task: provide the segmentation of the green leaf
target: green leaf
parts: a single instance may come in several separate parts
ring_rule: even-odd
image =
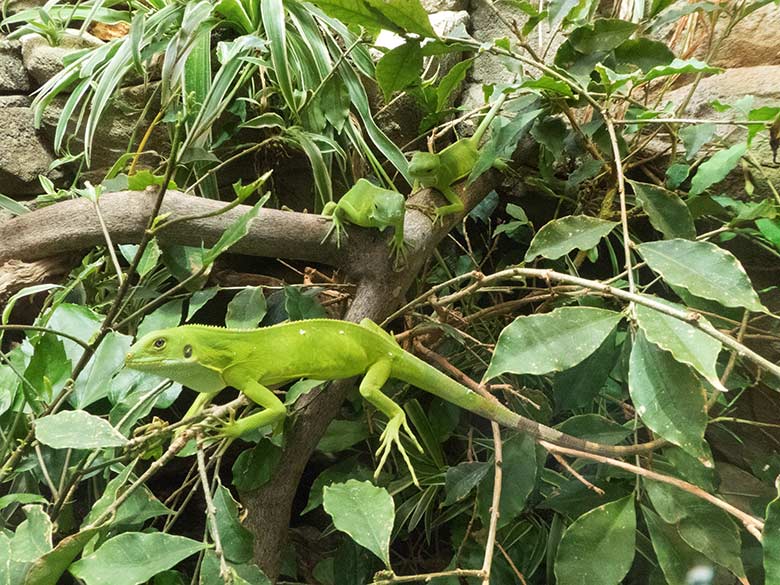
[[[597,414],[584,414],[570,417],[560,424],[555,427],[557,430],[589,441],[602,443],[612,445],[618,444],[634,432],[622,426],[609,419]]]
[[[436,39],[437,35],[432,27],[427,13],[419,0],[367,0],[367,4],[380,13],[388,20],[396,25],[405,32],[417,34],[423,37]]]
[[[125,527],[132,526],[140,526],[147,520],[171,512],[168,508],[155,498],[151,491],[144,485],[132,492],[119,508],[113,520],[113,525]],[[107,510],[111,507],[126,485],[132,474],[132,466],[127,466],[109,481],[100,497],[95,503],[81,525],[82,530],[92,524]]]
[[[707,123],[705,124],[695,124],[687,126],[679,131],[680,136],[686,149],[686,160],[692,160],[702,147],[711,139],[715,132],[716,128],[716,124]]]
[[[551,221],[542,227],[534,237],[525,256],[525,262],[530,262],[539,256],[551,259],[557,259],[576,249],[581,250],[588,250],[596,246],[602,238],[606,237],[619,223],[582,215],[577,215]]]
[[[437,111],[441,111],[447,104],[452,93],[464,80],[467,72],[473,62],[473,59],[466,59],[457,63],[440,79],[436,88],[437,104]]]
[[[368,482],[350,480],[344,483],[331,485],[323,489],[323,508],[333,518],[334,526],[339,530],[348,534],[355,542],[369,550],[382,560],[387,568],[390,568],[389,548],[395,513],[393,499],[384,488],[374,486]]]
[[[665,43],[644,37],[627,40],[615,49],[615,58],[618,63],[631,63],[646,73],[655,67],[670,64],[674,59],[674,54]]]
[[[247,287],[237,293],[228,305],[225,321],[226,327],[238,329],[249,329],[256,328],[267,312],[267,306],[265,297],[263,293],[262,287]]]
[[[763,567],[764,567],[766,583],[780,583],[780,495],[767,505],[765,523],[762,534],[763,538]]]
[[[89,449],[115,447],[121,447],[127,443],[127,439],[117,431],[105,420],[81,410],[64,411],[37,419],[35,423],[35,435],[38,441],[55,449]]]
[[[138,585],[147,581],[155,575],[171,568],[184,559],[201,550],[207,548],[207,544],[183,537],[160,533],[143,533],[131,532],[121,534],[108,540],[94,552],[71,565],[70,572],[76,577],[86,582],[86,585]]]
[[[89,541],[98,533],[98,529],[89,529],[66,537],[59,541],[53,549],[40,557],[29,566],[25,580],[23,585],[57,585],[61,583],[60,579],[76,557],[80,554]]]
[[[146,247],[137,267],[137,272],[140,276],[144,276],[150,272],[155,268],[162,253],[156,239],[152,239]],[[126,244],[118,246],[124,258],[131,263],[139,247],[138,245]]]
[[[238,507],[229,490],[220,484],[214,495],[214,501],[216,522],[225,558],[234,563],[246,563],[252,560],[253,546],[253,537],[251,532],[241,524],[238,515]]]
[[[39,337],[35,343],[35,350],[24,372],[24,377],[27,383],[21,386],[25,392],[31,392],[27,384],[31,385],[41,393],[33,397],[28,395],[28,399],[32,402],[41,401],[47,402],[57,395],[70,377],[72,364],[65,354],[64,346],[60,338],[51,333],[45,333]],[[50,385],[53,396],[47,396],[45,392]],[[12,371],[13,376],[11,379],[15,384],[16,378]]]
[[[116,332],[110,332],[103,340],[81,375],[76,382],[74,391],[70,398],[70,402],[75,408],[82,409],[107,396],[111,378],[123,367],[124,358],[132,343],[132,337]]]
[[[16,529],[15,533],[10,543],[10,560],[22,563],[32,562],[48,552],[52,549],[52,522],[41,505],[33,504],[24,506],[26,518]]]
[[[723,391],[727,390],[720,383],[716,370],[716,364],[722,345],[719,341],[683,321],[664,314],[642,305],[636,305],[637,323],[644,333],[648,341],[671,353],[677,361],[689,365],[699,372],[706,380],[716,388]],[[707,321],[703,316],[700,320]]]
[[[216,296],[219,291],[219,287],[216,286],[194,292],[189,300],[187,313],[185,321],[189,321],[203,306]]]
[[[284,287],[284,294],[285,300],[284,307],[289,319],[293,321],[316,318],[322,318],[327,316],[325,310],[316,298],[317,290],[303,290],[297,287],[289,286]]]
[[[702,442],[707,422],[707,416],[705,408],[706,396],[702,383],[692,372],[689,367],[675,360],[671,354],[660,349],[646,339],[643,333],[639,332],[631,351],[628,381],[630,394],[637,412],[642,420],[652,431],[697,457],[706,457]]]
[[[527,374],[543,374],[555,371],[562,371],[576,365],[594,352],[614,329],[622,318],[620,313],[597,308],[583,307],[563,307],[546,314],[519,317],[501,332],[494,354],[482,381],[486,381],[504,373]]]
[[[556,408],[560,411],[570,410],[587,406],[599,393],[608,381],[610,374],[620,359],[620,347],[616,345],[615,334],[608,336],[597,350],[574,367],[556,374],[553,380],[553,391]]]
[[[491,468],[492,464],[488,462],[463,462],[455,466],[448,468],[445,475],[445,487],[446,497],[443,506],[448,506],[465,498],[480,482],[485,476]]]
[[[380,59],[376,66],[376,79],[383,92],[385,101],[389,100],[394,93],[402,90],[420,79],[423,63],[423,58],[419,43],[408,39],[407,42],[391,50]]]
[[[683,163],[677,163],[679,164],[674,164],[667,168],[665,175],[666,175],[666,185],[671,189],[676,189],[688,178],[690,171],[690,165]]]
[[[652,270],[658,273],[671,285],[681,287],[696,296],[715,301],[726,307],[743,307],[751,311],[762,312],[766,311],[739,261],[729,252],[709,242],[674,239],[664,241],[650,242],[639,245],[637,249]]]
[[[237,458],[232,467],[232,483],[239,491],[250,491],[258,488],[267,482],[278,465],[281,457],[281,448],[273,444],[265,438],[254,447],[243,451]]]
[[[524,512],[528,498],[533,491],[535,486],[539,467],[537,462],[535,441],[529,435],[517,433],[513,434],[504,433],[503,472],[503,485],[513,487],[502,491],[499,506],[500,514],[498,524],[499,528],[510,525]],[[489,521],[495,477],[493,473],[489,473],[484,481],[479,485],[478,494],[479,513],[485,526]]]
[[[240,127],[245,128],[261,129],[266,128],[285,128],[286,126],[283,118],[279,114],[272,112],[266,112],[241,124]]]
[[[370,481],[373,476],[373,471],[364,465],[360,464],[356,457],[351,457],[343,460],[324,470],[315,480],[312,484],[306,506],[300,515],[305,514],[317,508],[322,504],[323,488],[334,483],[342,483],[350,479],[362,481],[366,480]]]
[[[145,316],[139,325],[137,332],[137,339],[150,332],[158,330],[177,326],[181,322],[183,303],[183,299],[175,299],[164,304],[149,314]]]
[[[675,527],[665,523],[650,509],[642,506],[643,515],[649,531],[653,548],[668,585],[689,585],[688,575],[690,570],[697,566],[708,564],[704,557],[685,543],[679,535]]]
[[[729,148],[718,152],[705,162],[700,165],[692,180],[689,193],[692,195],[697,195],[702,193],[711,186],[723,180],[737,165],[747,149],[746,143],[736,144]]]
[[[531,79],[524,81],[521,85],[522,88],[533,89],[551,92],[569,97],[573,97],[574,95],[569,84],[546,75],[543,75],[535,79]],[[556,120],[558,119],[552,118],[549,120]]]
[[[651,225],[668,239],[675,238],[683,238],[692,239],[696,237],[696,232],[692,216],[688,208],[678,195],[661,187],[655,185],[628,180],[634,190],[635,194],[643,209],[647,214]]]
[[[238,218],[222,235],[218,241],[211,249],[204,252],[202,261],[204,266],[212,264],[216,259],[220,255],[241,239],[248,233],[251,222],[255,219],[263,205],[266,203],[270,196],[266,194],[248,211]]]
[[[383,28],[390,30],[395,30],[394,24],[390,21],[380,12],[375,10],[364,0],[314,0],[312,3],[319,7],[327,14],[348,24],[354,24],[366,27],[366,28],[376,30]]]
[[[27,504],[36,503],[47,504],[48,502],[44,497],[38,494],[26,493],[13,493],[0,497],[0,510],[2,510],[9,505],[17,503],[20,504]]]
[[[674,59],[670,64],[653,67],[650,71],[648,71],[643,79],[644,83],[664,76],[692,73],[700,73],[704,74],[711,73],[719,73],[723,70],[717,67],[712,67],[703,62],[693,59],[684,60],[678,59]]]
[[[28,208],[14,200],[0,193],[0,207],[6,210],[15,215],[22,215],[30,211]]]
[[[636,23],[615,19],[598,19],[593,22],[582,26],[574,30],[569,36],[569,40],[575,49],[581,53],[588,54],[615,49],[630,37],[638,27]]]
[[[566,529],[559,544],[555,560],[555,573],[558,585],[618,585],[628,572],[634,559],[635,549],[636,517],[633,494],[622,499],[599,506],[582,515]]]
[[[269,41],[271,59],[280,91],[289,109],[294,113],[298,110],[295,100],[292,76],[287,54],[288,46],[286,35],[286,12],[282,0],[260,0],[260,13],[266,35]]]
[[[334,419],[328,426],[323,436],[317,445],[317,449],[326,453],[336,453],[345,450],[357,443],[366,439],[370,436],[369,430],[364,420],[358,420],[354,421],[339,419]]]

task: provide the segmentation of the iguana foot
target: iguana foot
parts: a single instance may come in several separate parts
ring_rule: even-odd
[[[373,477],[377,479],[392,449],[394,443],[402,456],[410,472],[414,484],[418,487],[420,487],[415,471],[406,451],[401,443],[400,432],[402,428],[408,435],[416,447],[422,453],[423,449],[408,425],[406,418],[403,412],[399,412],[389,420],[380,438],[380,445],[375,454],[380,460]]]

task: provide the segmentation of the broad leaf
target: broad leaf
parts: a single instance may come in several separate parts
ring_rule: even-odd
[[[707,419],[705,408],[706,395],[702,383],[687,365],[682,364],[675,360],[671,354],[660,349],[645,338],[644,334],[639,332],[632,347],[629,366],[629,391],[636,410],[642,420],[652,431],[696,456],[706,456],[702,445]]]
[[[636,23],[615,19],[598,19],[576,29],[569,35],[569,40],[574,48],[581,53],[588,54],[615,49],[630,37],[638,27]]]
[[[722,346],[720,342],[685,322],[641,305],[636,305],[637,321],[647,340],[672,354],[677,361],[687,364],[695,369],[716,388],[722,391],[728,390],[720,383],[716,370],[717,358]]]
[[[268,481],[279,463],[281,455],[281,448],[273,444],[268,440],[263,440],[254,447],[243,451],[236,459],[232,467],[233,484],[239,491],[250,491],[258,488]]]
[[[766,577],[766,583],[780,583],[780,495],[767,505],[765,523],[762,534],[763,538],[763,565]]]
[[[255,219],[263,205],[266,203],[271,195],[265,195],[248,211],[242,215],[225,231],[217,242],[211,249],[204,252],[202,260],[204,267],[212,264],[216,259],[220,255],[236,243],[248,233],[251,222]]]
[[[103,419],[90,414],[82,410],[64,411],[37,419],[35,423],[35,435],[37,440],[44,444],[56,449],[89,449],[115,447],[121,447],[127,443],[127,439]]]
[[[70,572],[76,577],[86,582],[86,585],[138,585],[147,581],[152,577],[174,566],[184,559],[205,548],[209,545],[188,538],[161,533],[142,533],[130,532],[118,535],[108,540],[94,552],[71,565]]]
[[[614,329],[622,318],[620,313],[597,308],[583,307],[563,307],[546,314],[519,317],[501,332],[492,359],[482,381],[487,381],[504,373],[527,374],[543,374],[556,371],[563,371],[576,365],[594,352]]]
[[[145,316],[139,325],[137,332],[137,338],[140,338],[150,332],[176,326],[180,324],[182,315],[183,299],[177,299],[168,302],[156,309],[151,313]]]
[[[706,123],[708,124],[695,124],[687,126],[680,130],[679,134],[683,141],[686,151],[686,159],[690,161],[713,136],[716,129],[716,124]]]
[[[692,195],[697,195],[702,193],[711,186],[723,180],[737,165],[747,149],[747,145],[743,143],[738,143],[727,149],[719,151],[704,163],[700,165],[692,180],[689,193]]]
[[[678,195],[661,187],[655,185],[628,180],[634,190],[635,194],[643,209],[647,214],[651,225],[668,239],[675,238],[681,238],[692,239],[696,237],[696,232],[692,216],[688,208]]]
[[[60,579],[76,557],[80,554],[88,542],[98,533],[98,529],[89,529],[66,537],[58,542],[54,548],[40,557],[30,565],[23,585],[57,585],[61,583]]]
[[[651,269],[660,274],[670,285],[682,287],[696,296],[715,301],[726,307],[743,307],[749,310],[759,312],[767,311],[762,304],[740,262],[729,252],[709,242],[674,239],[665,241],[650,242],[639,245],[638,250]]]
[[[596,246],[602,238],[606,237],[618,223],[582,215],[568,216],[561,219],[551,221],[541,228],[533,239],[525,256],[525,262],[532,262],[538,255],[551,259],[557,259],[576,249],[583,250],[588,250]]]
[[[238,506],[228,489],[220,485],[215,492],[213,500],[216,511],[216,522],[225,558],[234,563],[246,563],[252,560],[253,537],[251,532],[241,524],[238,515]]]
[[[423,63],[423,58],[419,43],[411,40],[391,50],[380,59],[376,66],[376,78],[383,92],[386,101],[388,101],[395,92],[402,90],[420,79]]]
[[[645,73],[649,71],[654,67],[666,65],[672,62],[674,58],[674,54],[665,43],[644,37],[640,37],[635,39],[630,39],[624,42],[615,49],[615,58],[618,63],[630,63],[637,66]]]
[[[323,493],[323,507],[332,518],[336,528],[346,533],[356,542],[369,550],[382,560],[388,568],[390,567],[389,552],[390,538],[393,526],[395,514],[393,499],[384,488],[374,486],[368,482],[350,480],[344,483],[325,487]]]
[[[558,585],[580,585],[584,583],[591,585],[618,585],[631,567],[635,552],[636,517],[633,494],[619,500],[605,504],[591,510],[580,517],[566,529],[559,544],[555,560],[555,573]]]
[[[446,499],[442,505],[447,506],[459,501],[466,497],[480,482],[486,475],[493,465],[487,462],[463,462],[455,466],[448,468],[445,475],[445,483]]]
[[[313,482],[309,493],[309,497],[305,509],[301,512],[301,516],[319,507],[322,503],[323,488],[334,483],[342,483],[350,479],[371,481],[374,472],[366,466],[361,464],[357,461],[357,457],[349,457],[324,470]]]
[[[665,76],[689,73],[719,73],[723,70],[716,67],[712,67],[703,62],[693,59],[684,60],[678,59],[674,59],[670,64],[654,67],[648,71],[643,79],[645,82]]]
[[[50,518],[43,510],[43,506],[35,504],[24,506],[26,518],[16,529],[15,533],[10,543],[10,560],[25,563],[34,561],[52,549],[52,523]]]
[[[189,321],[203,306],[216,296],[219,291],[219,287],[216,286],[194,292],[189,300],[187,313],[185,321]]]
[[[643,515],[649,531],[653,548],[665,578],[669,585],[689,585],[688,577],[690,570],[695,567],[708,564],[705,557],[686,544],[682,539],[674,526],[667,524],[656,514],[648,508],[642,506]]]
[[[395,28],[392,23],[379,12],[371,8],[365,0],[314,0],[314,4],[319,7],[327,14],[348,24],[356,24],[374,30],[384,28],[391,30]]]
[[[132,337],[112,331],[103,340],[81,375],[76,382],[74,391],[70,398],[70,402],[75,408],[82,409],[107,396],[110,382],[112,378],[123,366],[125,356],[132,343]]]
[[[436,34],[430,23],[428,15],[419,0],[366,0],[367,4],[379,12],[388,20],[396,25],[405,32],[418,34],[423,37],[436,38]]]
[[[257,327],[265,315],[267,310],[266,300],[261,287],[248,287],[238,292],[228,305],[225,321],[226,326],[230,328],[243,329],[251,329]]]

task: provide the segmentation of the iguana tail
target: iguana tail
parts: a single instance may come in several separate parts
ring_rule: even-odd
[[[498,113],[503,104],[506,100],[509,94],[503,91],[502,93],[482,120],[471,138],[478,145],[491,123]]]
[[[471,412],[493,421],[505,427],[529,434],[537,440],[546,441],[560,446],[610,457],[623,457],[653,450],[659,446],[657,441],[636,445],[614,446],[588,441],[562,432],[513,412],[495,400],[484,397],[464,386],[415,356],[404,351],[396,360],[393,366],[392,376],[413,385]]]

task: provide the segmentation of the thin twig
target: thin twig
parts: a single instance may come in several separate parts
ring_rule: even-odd
[[[605,494],[604,490],[594,485],[586,479],[570,465],[568,463],[562,456],[557,453],[552,453],[553,456],[560,465],[569,472],[572,476],[583,484],[587,488],[602,496]]]
[[[219,559],[220,569],[220,576],[226,581],[229,577],[229,569],[224,554],[218,528],[216,517],[216,511],[206,471],[206,464],[203,450],[202,435],[199,431],[197,435],[197,451],[196,456],[199,475],[205,501],[207,518],[214,543],[214,551]]]

